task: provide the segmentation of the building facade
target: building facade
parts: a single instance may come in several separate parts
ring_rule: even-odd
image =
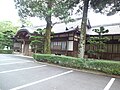
[[[63,55],[71,56],[76,57],[77,57],[78,51],[78,45],[80,37],[80,34],[79,27],[74,28],[70,29],[65,28],[67,29],[63,32],[55,33],[51,35],[51,48],[52,54]],[[104,25],[102,25],[104,28],[109,30],[109,32],[108,33],[103,35],[104,36],[109,38],[110,40],[106,42],[106,49],[104,53],[101,53],[101,58],[104,59],[116,60],[120,60],[120,24],[118,23],[114,24]],[[25,55],[29,55],[31,54],[30,50],[31,50],[29,43],[30,44],[29,36],[33,34],[33,32],[31,32],[27,29],[20,29],[16,34],[15,36],[16,40],[14,44],[14,48],[16,51],[16,49],[18,50]],[[86,52],[91,49],[92,50],[98,49],[95,46],[91,46],[87,41],[91,36],[98,36],[97,33],[93,32],[92,29],[98,28],[101,26],[95,26],[90,29],[87,29],[86,46],[85,55],[89,58],[98,58],[94,55],[90,55],[90,54]]]

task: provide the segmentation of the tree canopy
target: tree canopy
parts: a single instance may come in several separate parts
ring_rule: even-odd
[[[7,21],[1,21],[0,24],[0,49],[4,49],[6,45],[6,48],[12,48],[13,44],[13,42],[11,38],[12,38],[17,30],[18,27],[15,26],[11,23],[13,22]]]
[[[0,32],[11,30],[14,32],[16,32],[18,27],[13,25],[14,24],[10,21],[0,21]]]
[[[109,31],[107,28],[106,31],[104,27],[100,27],[99,29],[93,29],[92,31],[96,32],[98,35],[99,36],[93,36],[88,39],[88,41],[90,44],[92,46],[96,49],[92,50],[94,49],[88,50],[89,55],[90,54],[96,55],[99,60],[101,56],[100,56],[102,52],[105,52],[106,48],[106,42],[110,40],[108,37],[102,35],[109,32]]]
[[[79,3],[79,1],[77,0],[14,0],[16,4],[15,4],[18,10],[19,15],[21,18],[30,17],[40,17],[38,18],[43,19],[45,20],[47,24],[46,25],[45,41],[44,49],[44,53],[51,53],[50,46],[50,41],[51,43],[50,39],[51,31],[53,23],[52,22],[52,18],[53,16],[58,18],[60,19],[64,19],[64,21],[69,18],[70,14],[71,16],[70,9],[74,9],[72,8],[77,4],[75,3]]]
[[[109,15],[113,15],[119,11],[120,11],[120,0],[91,0],[90,4],[91,6],[95,11],[95,12],[99,12],[105,14],[107,14],[109,17]]]
[[[37,52],[42,53],[43,53],[44,43],[44,29],[36,29],[38,30],[34,31],[34,35],[31,35],[30,37],[31,43],[30,44],[34,53],[39,53]]]
[[[50,15],[52,16],[59,17],[60,19],[67,18],[70,14],[69,8],[70,9],[74,8],[72,7],[75,6],[75,3],[78,3],[78,0],[14,0],[16,4],[15,4],[18,10],[19,16],[23,18],[31,16],[29,17],[37,17],[45,19],[48,19],[46,18]]]
[[[88,7],[90,8],[88,9],[94,9],[92,10],[96,13],[100,13],[105,14],[109,16],[109,15],[113,15],[119,12],[120,10],[120,0],[87,0],[89,3]],[[79,4],[79,7],[77,11],[79,11],[77,12],[83,11],[84,3],[85,2],[87,1],[85,0],[78,0]],[[80,4],[81,3],[83,4]]]

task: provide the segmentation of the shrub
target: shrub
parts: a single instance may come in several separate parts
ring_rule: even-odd
[[[120,62],[118,61],[112,61],[98,60],[91,60],[93,61],[88,61],[87,64],[89,69],[100,71],[110,74],[113,74],[120,75]]]
[[[120,62],[118,61],[110,61],[100,60],[88,59],[74,58],[76,57],[62,56],[55,55],[45,54],[35,54],[33,55],[34,59],[38,60],[36,61],[45,62],[57,64],[63,66],[75,68],[80,69],[86,69],[100,71],[105,73],[110,74],[120,75]]]
[[[33,55],[34,59],[36,59],[38,61],[46,62],[62,65],[60,66],[72,67],[77,68],[81,68],[81,70],[84,66],[84,62],[81,60],[73,57],[63,56],[52,55],[46,54],[35,54]]]
[[[0,50],[0,54],[12,54],[13,52],[13,50]]]

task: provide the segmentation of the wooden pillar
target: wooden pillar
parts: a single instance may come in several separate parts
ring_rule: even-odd
[[[28,43],[24,40],[23,40],[22,53],[24,55],[29,55],[29,43]]]
[[[114,43],[110,44],[112,45],[112,50],[111,55],[111,59],[113,59],[113,54],[114,46],[113,48]],[[112,36],[112,42],[114,39],[113,34]]]
[[[24,54],[25,55],[29,55],[29,44],[27,43],[25,43]]]
[[[25,41],[23,39],[22,50],[22,54],[24,54],[25,48]]]

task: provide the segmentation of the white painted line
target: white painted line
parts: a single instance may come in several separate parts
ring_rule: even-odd
[[[18,62],[6,63],[0,64],[1,65],[7,65],[12,64],[23,63],[32,62],[34,61],[26,61],[22,62]]]
[[[24,59],[3,59],[1,60],[0,61],[0,62],[7,61],[19,61]],[[25,59],[24,61],[26,61]]]
[[[32,56],[28,56],[20,55],[14,55],[17,56],[29,58],[34,58]]]
[[[3,59],[1,60],[0,61],[12,61],[17,59]]]
[[[72,72],[74,71],[72,70],[59,74],[55,75],[44,79],[42,79],[38,81],[30,83],[20,86],[10,89],[11,90],[18,90],[26,87],[40,83],[54,78],[67,74],[71,73]]]
[[[39,66],[31,67],[25,68],[17,69],[6,71],[4,71],[0,72],[0,74],[13,72],[18,71],[24,70],[37,68],[46,66],[47,65],[43,65]]]
[[[111,78],[111,79],[104,89],[105,90],[109,90],[115,80],[115,78]]]

